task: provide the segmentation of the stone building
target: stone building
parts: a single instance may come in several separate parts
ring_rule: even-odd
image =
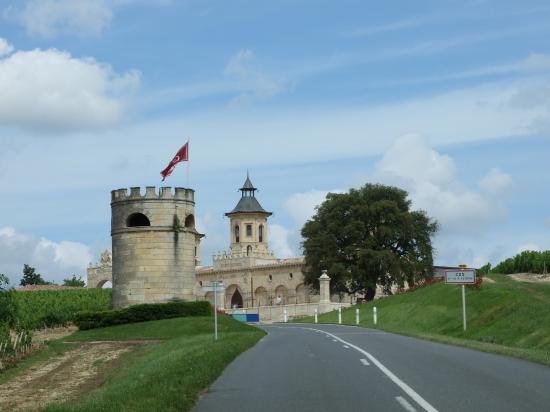
[[[241,197],[234,209],[225,214],[229,219],[229,250],[213,256],[213,266],[196,268],[197,283],[196,294],[198,299],[214,300],[213,292],[202,292],[202,286],[210,284],[214,280],[224,281],[225,291],[220,297],[220,306],[227,308],[242,308],[288,304],[314,303],[319,301],[319,296],[311,294],[309,288],[304,285],[302,269],[304,258],[278,259],[269,248],[269,217],[273,214],[263,209],[256,197],[256,190],[248,175],[241,189]]]

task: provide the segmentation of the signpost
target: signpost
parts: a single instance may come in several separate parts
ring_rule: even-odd
[[[206,292],[213,292],[214,294],[214,334],[215,340],[218,340],[218,332],[217,311],[218,307],[217,300],[218,291],[223,290],[224,286],[223,282],[221,281],[214,281],[208,286],[203,286],[203,291]]]
[[[465,286],[465,284],[475,284],[476,280],[476,273],[474,269],[466,269],[466,265],[459,265],[460,269],[456,270],[445,270],[445,279],[447,284],[458,284],[462,286],[462,295],[463,317],[463,329],[465,332],[467,327],[466,314]]]

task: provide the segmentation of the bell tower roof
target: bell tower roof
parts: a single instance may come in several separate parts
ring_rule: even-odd
[[[241,198],[234,209],[230,212],[229,212],[224,215],[229,216],[238,213],[261,213],[266,214],[269,216],[273,214],[267,211],[263,208],[255,197],[255,191],[258,190],[252,183],[249,176],[247,171],[247,176],[245,181],[243,185],[239,190],[241,191]]]

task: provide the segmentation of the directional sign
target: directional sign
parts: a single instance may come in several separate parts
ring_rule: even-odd
[[[224,288],[224,286],[223,282],[213,282],[209,285],[201,287],[204,292],[212,292],[216,291],[218,292],[222,292]]]
[[[446,283],[451,284],[475,284],[476,279],[476,275],[475,270],[471,269],[462,269],[458,270],[445,270],[446,279]]]

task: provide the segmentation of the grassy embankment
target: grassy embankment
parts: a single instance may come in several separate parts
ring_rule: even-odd
[[[50,412],[87,411],[186,411],[191,409],[201,391],[208,387],[235,357],[253,345],[264,335],[263,331],[241,323],[224,316],[220,316],[219,332],[221,337],[216,343],[213,339],[213,317],[178,318],[123,325],[77,332],[63,341],[162,340],[158,343],[141,346],[125,358],[116,370],[109,372],[105,382],[101,387],[83,396],[76,402],[58,405],[50,405],[42,410]]]
[[[378,313],[378,323],[376,327],[390,332],[497,353],[518,357],[550,365],[550,285],[530,283],[517,282],[503,275],[489,275],[495,283],[484,282],[479,290],[466,289],[467,314],[467,332],[463,331],[462,318],[461,287],[452,285],[438,284],[357,306],[343,311],[342,316],[344,324],[355,325],[355,309],[360,308],[360,326],[373,328],[372,308],[376,305]],[[337,312],[331,312],[319,316],[319,323],[337,323]],[[314,322],[312,317],[295,320],[299,322]]]

